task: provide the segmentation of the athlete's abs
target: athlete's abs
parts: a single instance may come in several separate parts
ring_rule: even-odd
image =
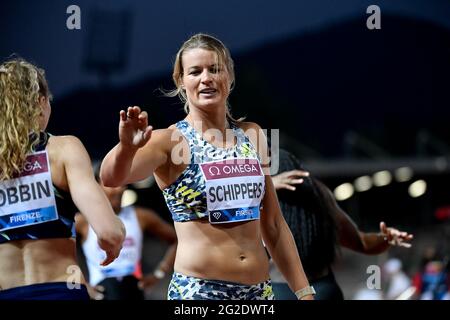
[[[174,267],[175,271],[188,275],[208,279],[222,280],[247,284],[256,284],[267,280],[269,267],[267,254],[263,246],[259,230],[259,220],[246,222],[217,225],[211,225],[206,218],[188,222],[175,223],[178,237],[178,245],[176,259]]]
[[[4,290],[9,288],[45,282],[54,282],[67,281],[72,284],[75,283],[84,283],[84,279],[80,270],[77,266],[75,239],[70,238],[60,239],[25,240],[11,241],[0,246],[0,286],[0,290]]]

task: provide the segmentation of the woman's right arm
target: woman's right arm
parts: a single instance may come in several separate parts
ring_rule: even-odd
[[[89,155],[80,140],[72,136],[58,137],[54,145],[59,149],[59,153],[62,160],[69,190],[74,203],[92,227],[97,236],[99,245],[106,253],[107,257],[101,264],[106,265],[112,262],[119,255],[125,236],[125,229],[123,224],[113,211],[109,201],[100,186],[95,180]]]
[[[152,136],[152,127],[148,125],[148,116],[146,112],[135,106],[136,107],[128,107],[127,112],[120,110],[119,137],[120,141],[105,157],[102,162],[100,172],[100,176],[104,185],[110,187],[121,186],[133,182],[144,179],[153,174],[154,170],[167,161],[167,155],[164,149],[160,133],[154,132],[154,137],[150,140]]]
[[[343,211],[337,203],[330,189],[317,179],[313,179],[313,182],[316,186],[318,191],[321,196],[321,200],[332,215],[337,224],[338,238],[341,245],[349,249],[365,254],[379,254],[388,250],[391,245],[396,245],[409,248],[412,245],[407,243],[413,239],[413,235],[407,233],[396,229],[386,227],[384,222],[380,222],[380,233],[371,232],[369,233],[361,231],[354,221]]]

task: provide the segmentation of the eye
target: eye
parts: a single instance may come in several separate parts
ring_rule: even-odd
[[[189,75],[198,75],[200,72],[197,70],[193,70],[189,72]]]
[[[220,67],[214,66],[210,68],[210,72],[214,74],[221,72],[222,70]]]

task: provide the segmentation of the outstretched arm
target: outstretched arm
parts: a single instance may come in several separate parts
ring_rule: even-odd
[[[125,235],[125,229],[122,222],[114,213],[108,200],[100,186],[95,180],[89,156],[83,145],[77,138],[68,136],[66,137],[57,137],[51,141],[58,145],[57,146],[63,159],[67,183],[73,200],[76,206],[86,218],[87,221],[92,227],[97,236],[99,245],[106,253],[107,257],[101,264],[106,265],[112,262],[119,255]]]
[[[102,162],[100,173],[101,180],[105,186],[112,187],[124,185],[131,182],[141,180],[151,175],[156,168],[167,161],[167,157],[158,146],[159,139],[150,139],[152,136],[152,127],[148,125],[148,116],[145,111],[141,111],[139,107],[136,106],[132,107],[128,107],[127,112],[120,110],[119,135],[120,141],[105,157]]]
[[[368,233],[360,231],[356,224],[339,206],[330,190],[323,183],[316,179],[313,179],[313,183],[317,186],[318,191],[327,210],[330,210],[337,224],[339,241],[341,245],[355,251],[367,254],[378,254],[387,250],[391,245],[395,245],[409,248],[412,245],[407,242],[412,240],[413,235],[398,230],[394,228],[387,228],[384,222],[380,222],[380,232],[376,233]]]

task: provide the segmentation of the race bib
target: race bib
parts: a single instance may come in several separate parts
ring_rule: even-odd
[[[22,227],[41,223],[58,219],[58,215],[52,183],[47,151],[43,151],[28,155],[23,169],[19,176],[9,180],[0,182],[0,231]]]
[[[200,164],[205,180],[206,187],[207,207],[209,214],[209,219],[210,223],[227,223],[241,221],[260,219],[260,204],[264,195],[265,188],[264,177],[259,163],[257,159],[250,159],[229,159],[225,161],[216,161]]]

